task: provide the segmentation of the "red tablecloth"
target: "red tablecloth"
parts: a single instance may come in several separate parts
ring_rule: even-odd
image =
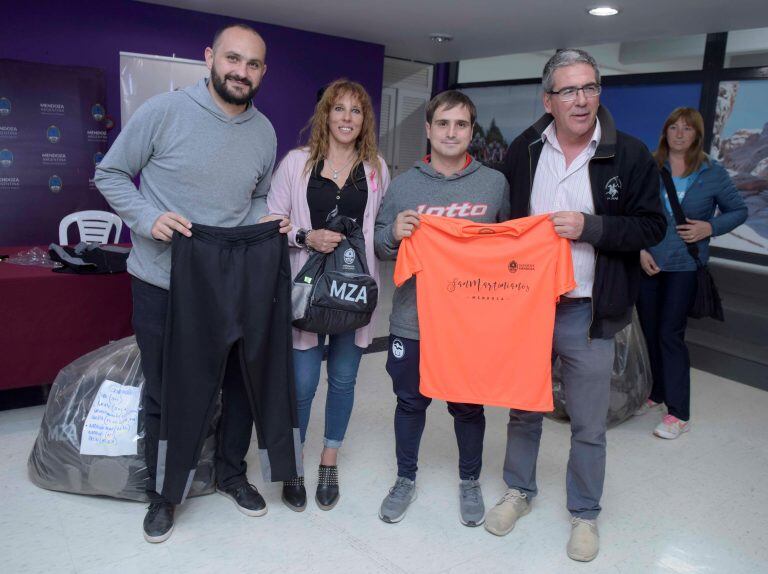
[[[0,265],[0,390],[52,383],[60,369],[75,359],[112,341],[131,335],[131,310],[130,277],[127,273],[89,276],[55,273],[49,268],[17,265],[2,261]],[[0,247],[0,253],[11,255],[30,247]]]

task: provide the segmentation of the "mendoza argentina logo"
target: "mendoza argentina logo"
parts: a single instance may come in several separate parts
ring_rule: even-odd
[[[6,177],[0,176],[0,190],[20,190],[20,179],[17,177]]]
[[[65,108],[64,104],[58,103],[40,103],[39,105],[40,113],[43,115],[51,115],[60,116],[65,114]]]
[[[105,108],[101,104],[97,103],[92,106],[91,111],[92,117],[98,122],[102,121],[105,116]]]
[[[47,128],[46,133],[47,140],[51,143],[57,143],[61,138],[61,131],[56,125],[52,125]]]
[[[89,129],[86,132],[87,142],[107,142],[107,130]]]
[[[48,183],[50,191],[54,193],[57,193],[61,191],[63,187],[63,183],[62,178],[57,175],[52,175],[49,179]]]
[[[0,152],[0,167],[7,168],[12,166],[14,157],[12,152],[7,149],[2,149]]]
[[[52,153],[46,152],[41,154],[41,160],[43,165],[67,165],[67,155],[64,153]]]
[[[0,97],[0,116],[8,116],[11,114],[12,108],[11,102],[8,98],[4,97]]]

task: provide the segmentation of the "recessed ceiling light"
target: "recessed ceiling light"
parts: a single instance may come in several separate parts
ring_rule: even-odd
[[[434,42],[440,44],[454,40],[452,34],[443,33],[430,33],[430,39]]]
[[[599,6],[601,7],[596,7],[589,10],[589,14],[596,16],[610,16],[618,14],[618,10],[614,8],[606,6]]]

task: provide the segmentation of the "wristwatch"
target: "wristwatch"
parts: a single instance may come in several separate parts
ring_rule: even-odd
[[[296,233],[295,237],[295,241],[298,246],[309,250],[310,248],[306,245],[306,240],[309,234],[313,230],[309,229],[300,228]]]

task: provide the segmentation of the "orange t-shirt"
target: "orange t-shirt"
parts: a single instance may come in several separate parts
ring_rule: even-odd
[[[532,411],[549,411],[553,409],[551,374],[551,353],[556,306],[559,296],[575,288],[569,240],[558,237],[546,214],[493,224],[477,223],[461,219],[421,215],[419,228],[400,244],[393,281],[399,286],[415,274],[420,337],[420,390],[423,395],[448,401],[501,406]]]

